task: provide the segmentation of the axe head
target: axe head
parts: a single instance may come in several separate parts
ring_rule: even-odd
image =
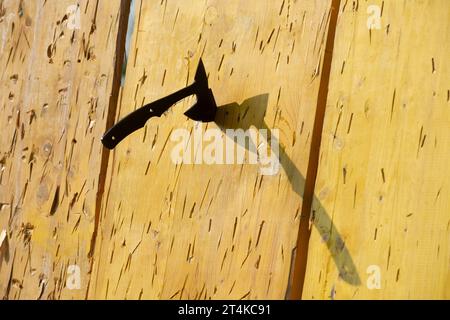
[[[207,122],[211,122],[215,120],[216,113],[217,107],[212,91],[208,85],[208,80],[204,65],[201,58],[195,75],[195,81],[197,101],[191,108],[184,113],[187,117],[191,119],[196,121]]]

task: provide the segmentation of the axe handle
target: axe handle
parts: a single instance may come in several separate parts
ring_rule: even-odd
[[[145,126],[146,122],[153,117],[159,117],[167,111],[172,106],[179,101],[187,97],[196,93],[196,87],[194,82],[194,84],[163,98],[148,104],[134,111],[122,119],[106,132],[102,138],[102,142],[105,147],[109,149],[114,149],[125,137]]]

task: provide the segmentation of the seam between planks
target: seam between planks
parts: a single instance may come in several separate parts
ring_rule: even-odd
[[[286,298],[293,300],[300,300],[302,296],[307,264],[309,243],[311,233],[310,222],[311,209],[313,200],[319,161],[323,126],[327,101],[329,84],[333,54],[336,31],[337,21],[339,14],[341,0],[332,0],[330,12],[328,31],[321,76],[314,123],[306,178],[305,181],[305,188],[301,213],[294,265],[292,273],[292,281],[289,286]]]
[[[111,127],[114,123],[118,105],[120,89],[121,85],[122,69],[124,61],[125,47],[130,9],[131,5],[131,0],[121,0],[119,19],[119,23],[116,42],[116,52],[114,62],[114,72],[113,76],[111,94],[106,116],[106,128],[104,129]],[[94,260],[95,249],[96,245],[101,212],[101,207],[105,186],[109,160],[110,150],[102,146],[100,170],[97,193],[96,197],[94,229],[91,237],[90,248],[88,256],[90,260],[90,277],[85,298],[88,300],[91,283]]]

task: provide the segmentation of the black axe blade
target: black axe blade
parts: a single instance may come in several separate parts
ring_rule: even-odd
[[[208,78],[201,58],[195,76],[195,82],[191,85],[167,96],[144,106],[131,113],[122,119],[106,132],[102,138],[102,142],[105,147],[109,149],[113,149],[119,143],[129,135],[139,129],[145,126],[146,122],[153,117],[159,117],[165,113],[169,108],[179,101],[191,95],[197,95],[197,102],[185,114],[187,117],[196,121],[207,122],[211,122],[215,120],[217,106],[212,91],[208,85]]]
[[[195,79],[197,102],[188,110],[184,113],[187,117],[195,121],[207,122],[211,122],[215,120],[217,108],[213,93],[208,84],[208,78],[205,69],[204,65],[201,59],[200,59],[194,79]]]

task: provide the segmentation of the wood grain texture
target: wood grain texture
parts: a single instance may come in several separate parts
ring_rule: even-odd
[[[65,299],[86,297],[89,282],[91,262],[88,256],[95,224],[96,200],[99,190],[102,149],[99,138],[105,129],[112,89],[121,1],[78,1],[80,16],[79,29],[70,29],[77,26],[66,11],[75,1],[17,1],[7,0],[0,3],[0,64],[1,68],[0,127],[0,232],[5,231],[7,235],[1,244],[0,261],[0,296],[7,299]],[[81,272],[81,286],[79,290],[70,290],[66,286],[67,271],[69,265],[78,265]]]
[[[284,298],[289,290],[290,277],[297,239],[306,169],[309,156],[311,132],[313,125],[329,18],[330,1],[317,0],[297,1],[282,0],[253,3],[248,1],[137,1],[136,6],[136,21],[125,83],[119,106],[118,119],[144,104],[162,97],[191,83],[200,57],[204,60],[212,89],[219,107],[217,124],[199,125],[182,115],[196,101],[193,97],[178,104],[160,119],[151,119],[144,129],[131,135],[114,150],[110,160],[93,270],[94,274],[89,296],[94,298],[237,299]],[[183,164],[175,165],[170,155],[176,143],[170,140],[173,131],[182,128],[194,132],[200,125],[200,130],[236,128],[280,129],[282,170],[275,176],[261,176],[259,165],[243,164],[229,165]]]
[[[303,299],[390,299],[419,298],[450,299],[450,191],[448,163],[450,146],[450,2],[444,0],[432,1],[342,1],[338,24],[321,150],[313,213],[315,223],[322,232],[312,229]],[[331,259],[342,261],[344,248],[352,257],[361,280],[360,285],[352,285],[342,279],[346,275],[337,270]],[[370,15],[367,11],[369,5],[377,5],[382,9],[381,30],[367,29],[367,20]],[[380,273],[380,288],[369,290],[374,275],[369,266],[378,266]],[[343,241],[337,244],[325,213],[330,215]]]

